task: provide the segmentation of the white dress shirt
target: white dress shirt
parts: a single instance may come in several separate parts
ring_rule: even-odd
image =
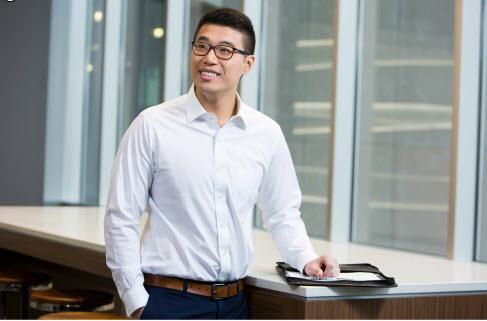
[[[218,126],[216,116],[205,111],[191,88],[187,94],[145,110],[135,119],[124,135],[113,164],[105,221],[105,235],[107,262],[128,315],[148,301],[148,295],[143,286],[143,272],[203,281],[227,281],[241,279],[249,274],[253,258],[252,230],[253,212],[255,204],[262,210],[264,226],[271,234],[286,262],[302,271],[306,263],[318,256],[313,249],[300,216],[301,193],[292,160],[280,126],[269,117],[247,106],[238,99],[238,112],[222,128]],[[139,219],[147,208],[150,216],[140,238],[139,236]]]

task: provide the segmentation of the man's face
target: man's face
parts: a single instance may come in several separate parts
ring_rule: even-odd
[[[217,57],[214,50],[210,50],[206,56],[199,56],[192,53],[190,59],[190,70],[192,79],[197,89],[208,94],[217,94],[221,93],[232,92],[236,90],[241,76],[249,72],[254,62],[255,58],[253,55],[249,56],[245,56],[235,52],[230,60],[224,60]],[[203,42],[213,46],[218,45],[227,45],[244,51],[244,39],[245,35],[238,31],[228,27],[211,24],[205,24],[199,30],[195,38],[195,42]]]

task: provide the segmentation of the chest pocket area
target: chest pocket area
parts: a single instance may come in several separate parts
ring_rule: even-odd
[[[247,169],[241,168],[238,170],[232,171],[230,172],[231,180],[231,185],[232,197],[234,201],[237,211],[241,215],[245,215],[252,210],[257,200],[259,186],[260,186],[262,175],[261,171],[257,169]]]
[[[175,199],[181,199],[187,197],[188,193],[188,189],[187,184],[188,180],[187,177],[183,177],[187,174],[184,172],[177,172],[173,169],[160,169],[155,173],[153,182],[151,187],[151,191],[153,196],[159,204],[171,203]]]

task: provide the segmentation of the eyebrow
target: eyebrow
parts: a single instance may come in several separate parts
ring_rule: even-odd
[[[232,47],[235,47],[235,44],[229,41],[222,41],[217,45],[228,45]],[[210,39],[208,37],[204,36],[200,36],[195,40],[199,41],[202,40],[206,41],[210,41]]]

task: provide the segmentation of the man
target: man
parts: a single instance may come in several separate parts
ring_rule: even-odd
[[[195,33],[190,62],[191,76],[194,84],[187,94],[157,106],[146,109],[136,118],[124,135],[113,165],[110,190],[105,221],[105,235],[108,264],[127,312],[133,318],[168,318],[239,319],[249,317],[241,280],[249,273],[253,257],[252,232],[252,212],[256,203],[262,211],[265,224],[286,261],[306,274],[321,277],[337,275],[339,270],[336,260],[326,255],[318,256],[312,248],[300,215],[301,194],[290,154],[282,132],[278,124],[268,117],[244,104],[236,92],[240,78],[251,70],[254,64],[255,33],[247,16],[236,10],[224,8],[209,12],[200,21]],[[139,241],[139,218],[148,206],[149,218]]]

